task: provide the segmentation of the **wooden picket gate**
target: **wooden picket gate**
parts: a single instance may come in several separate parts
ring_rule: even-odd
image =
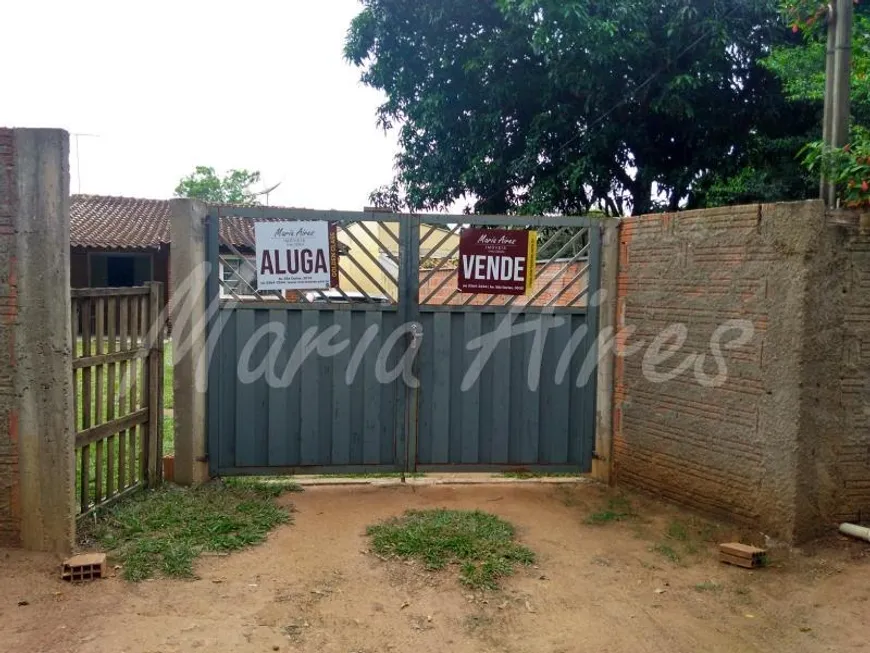
[[[77,513],[81,516],[141,487],[153,487],[161,482],[162,472],[164,330],[162,316],[162,284],[153,281],[143,287],[71,289],[73,362],[73,384],[75,408],[76,488]]]

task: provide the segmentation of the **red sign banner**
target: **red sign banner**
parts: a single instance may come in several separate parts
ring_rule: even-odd
[[[535,280],[537,236],[537,231],[522,230],[465,228],[460,234],[458,288],[459,292],[516,295],[525,295],[531,288]]]

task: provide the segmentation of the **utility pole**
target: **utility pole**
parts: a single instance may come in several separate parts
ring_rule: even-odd
[[[825,147],[841,148],[848,143],[849,133],[850,104],[851,50],[851,40],[853,9],[853,0],[831,0],[828,9],[828,26],[826,60],[826,79],[823,136]],[[836,187],[834,183],[823,179],[821,197],[829,207],[836,207]]]
[[[79,137],[83,136],[86,137],[99,137],[99,134],[81,133],[73,133],[75,144],[76,165],[77,185],[77,193],[81,194],[81,171],[80,156]]]

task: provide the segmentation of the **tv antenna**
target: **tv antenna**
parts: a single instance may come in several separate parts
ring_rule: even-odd
[[[284,182],[280,181],[269,187],[265,187],[264,183],[264,190],[253,194],[255,196],[265,196],[265,205],[269,207],[269,195]]]
[[[99,134],[83,133],[73,133],[75,141],[77,184],[77,193],[81,195],[81,173],[80,156],[79,137],[91,137],[98,138]]]

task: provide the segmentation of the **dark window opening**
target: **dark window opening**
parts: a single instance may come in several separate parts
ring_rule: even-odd
[[[125,287],[140,286],[153,279],[151,254],[99,254],[91,253],[90,258],[90,287]]]

